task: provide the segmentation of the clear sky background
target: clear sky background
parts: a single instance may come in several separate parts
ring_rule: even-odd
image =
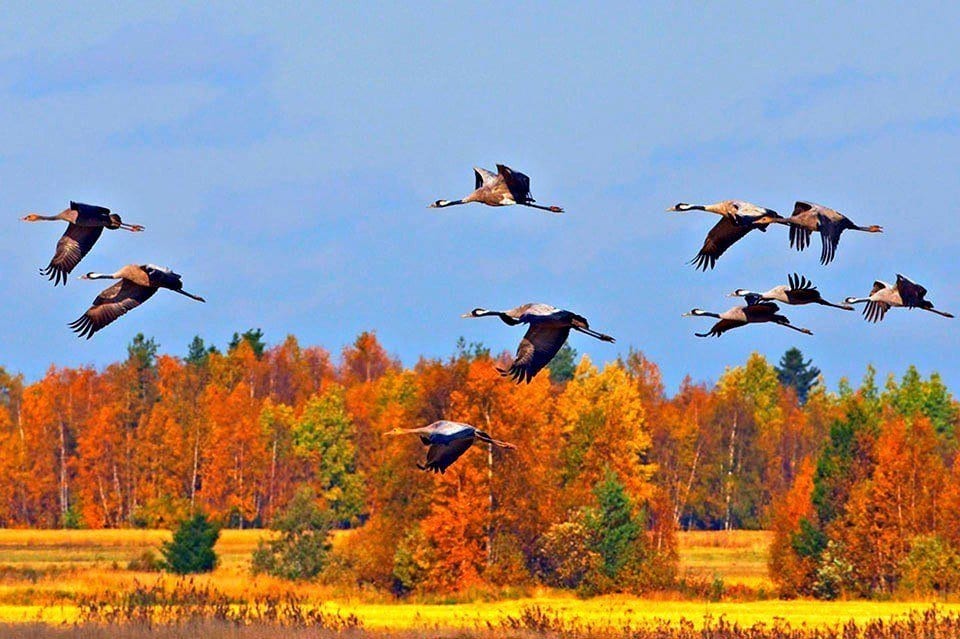
[[[35,380],[51,364],[101,366],[124,357],[126,344],[139,331],[157,339],[163,351],[181,355],[195,333],[222,348],[233,332],[260,326],[271,344],[289,334],[337,353],[361,331],[374,328],[387,349],[411,366],[419,355],[448,356],[458,336],[512,352],[523,332],[492,320],[464,320],[459,315],[476,306],[504,308],[539,300],[586,314],[595,328],[619,338],[614,346],[575,333],[572,346],[601,362],[637,347],[660,365],[671,391],[686,374],[710,381],[757,350],[774,360],[794,344],[822,368],[831,386],[843,375],[858,381],[868,363],[899,375],[912,362],[925,373],[938,369],[956,391],[960,386],[957,323],[920,311],[894,310],[876,327],[855,314],[824,308],[787,308],[788,317],[816,333],[811,338],[773,326],[747,327],[713,340],[695,338],[710,321],[679,317],[693,306],[722,312],[735,303],[724,295],[738,287],[766,290],[795,270],[810,277],[828,299],[867,294],[875,277],[892,281],[899,271],[926,285],[937,307],[960,312],[957,273],[960,137],[960,7],[944,4],[760,7],[753,3],[609,3],[601,10],[583,3],[324,3],[306,7],[261,2],[196,8],[4,3],[0,11],[0,284],[0,364]],[[56,289],[36,273],[49,261],[63,224],[18,222],[26,211],[57,213],[71,200],[107,205],[147,233],[107,232],[76,272],[110,271],[130,262],[165,264],[184,275],[185,288],[208,298],[205,306],[164,291],[87,342],[76,339],[65,325],[83,312],[105,283],[77,281]],[[674,203],[744,198],[789,215],[797,198],[821,202],[864,224],[884,225],[884,235],[845,233],[834,264],[819,266],[819,237],[804,254],[789,249],[785,227],[749,235],[704,275],[688,265],[716,217],[703,213],[667,214]],[[473,188],[473,165],[491,168],[498,161],[528,173],[537,200],[566,207],[562,216],[519,207],[426,209],[435,198],[457,199]]]

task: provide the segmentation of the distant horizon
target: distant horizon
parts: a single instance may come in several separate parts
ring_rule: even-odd
[[[913,365],[924,379],[936,374],[941,377],[949,390],[954,391],[938,370],[927,370],[915,364],[909,364],[901,371],[883,371],[868,362],[859,376],[842,376],[834,377],[807,354],[800,346],[796,346],[811,364],[819,369],[827,392],[839,393],[840,382],[844,379],[855,389],[859,388],[866,376],[870,367],[874,368],[877,387],[882,392],[887,379],[892,377],[899,382]],[[741,361],[729,363],[712,378],[699,378],[689,373],[680,377],[675,382],[666,378],[659,362],[649,357],[640,349],[632,349],[640,352],[660,370],[666,396],[671,399],[678,393],[685,378],[690,378],[694,384],[702,384],[712,388],[729,368],[743,367],[754,353],[761,355],[773,366],[778,366],[784,353],[792,347],[788,347],[784,352],[772,357],[758,351],[749,352]],[[353,340],[333,350],[324,344],[304,343],[296,334],[288,333],[274,341],[265,333],[263,337],[267,349],[278,346],[289,337],[295,337],[300,348],[321,348],[330,354],[332,366],[340,366],[343,349],[353,344]],[[80,364],[72,367],[51,362],[32,378],[21,371],[9,368],[0,360],[0,367],[13,375],[22,374],[26,384],[38,382],[51,367],[68,368],[91,366],[99,372],[109,365],[123,361],[126,356],[127,343],[121,349],[125,352],[114,360],[101,364]],[[420,359],[445,360],[456,355],[459,338],[452,344],[448,353],[437,355],[421,355],[411,362],[406,361],[391,350],[390,345],[383,342],[375,329],[371,330],[390,357],[399,361],[404,370],[412,370]],[[615,356],[599,360],[573,346],[576,353],[575,363],[579,364],[583,356],[588,356],[593,365],[601,368],[620,359],[625,361],[630,352],[630,346],[626,351],[618,350]],[[491,358],[496,359],[501,355],[514,356],[514,349],[509,347],[498,350],[486,343],[468,339],[461,335],[467,348],[475,345],[489,350]],[[214,343],[199,335],[206,347],[216,347],[221,354],[228,354],[232,335],[221,343]],[[180,352],[167,351],[162,343],[158,343],[158,355],[172,356],[182,360],[186,357],[189,346],[189,341]],[[523,331],[516,331],[518,341]],[[258,327],[249,327],[243,330],[257,330]],[[147,340],[152,338],[148,335],[143,335]],[[505,384],[514,383],[504,379]],[[244,331],[235,331],[238,336]]]

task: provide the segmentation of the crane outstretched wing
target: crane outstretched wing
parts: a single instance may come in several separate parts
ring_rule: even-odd
[[[791,302],[797,304],[803,304],[817,302],[822,299],[820,294],[816,287],[804,275],[803,277],[795,273],[788,276],[789,290]]]
[[[833,220],[821,213],[818,217],[819,232],[820,230],[822,244],[821,257],[821,264],[826,265],[833,261],[840,238],[844,228],[844,223],[846,220],[842,218],[838,221]]]
[[[529,383],[535,375],[549,363],[561,348],[569,335],[570,327],[566,326],[561,327],[539,324],[532,324],[526,332],[519,345],[515,359],[507,369],[497,368],[502,376],[509,376],[518,383],[525,382]]]
[[[903,303],[907,307],[921,307],[926,300],[924,299],[927,293],[927,289],[921,285],[913,282],[901,274],[897,274],[897,280],[896,285]]]
[[[520,203],[535,202],[530,192],[530,181],[528,176],[520,172],[514,171],[505,165],[497,164],[498,173],[504,180],[515,202]]]
[[[497,178],[498,175],[480,167],[474,167],[475,179],[475,189],[478,189]]]
[[[71,223],[58,241],[55,254],[46,268],[40,272],[56,285],[65,284],[69,274],[89,252],[102,234],[104,228],[100,226],[82,226]]]
[[[447,443],[439,444],[432,444],[428,450],[425,464],[417,464],[420,469],[441,474],[470,448],[474,441],[473,437],[456,439]]]
[[[723,217],[709,230],[702,247],[697,255],[690,263],[695,265],[696,269],[705,271],[714,268],[717,260],[723,253],[752,230],[755,226],[748,224],[739,224],[727,217]]]
[[[147,300],[156,292],[157,288],[141,286],[129,280],[124,279],[117,282],[100,293],[91,306],[83,315],[69,325],[79,336],[89,339],[98,331]]]
[[[721,319],[713,325],[707,333],[695,333],[696,336],[701,337],[707,337],[712,336],[719,337],[724,333],[735,328],[745,325],[747,322],[741,320]]]

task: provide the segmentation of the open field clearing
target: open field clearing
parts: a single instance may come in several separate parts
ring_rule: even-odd
[[[694,531],[679,533],[680,567],[681,574],[711,581],[716,578],[722,579],[724,586],[743,586],[756,590],[763,590],[769,593],[776,590],[767,573],[767,555],[773,533],[766,531]]]
[[[533,596],[505,601],[443,604],[394,603],[385,595],[348,595],[317,584],[292,584],[269,578],[253,578],[248,574],[250,554],[265,531],[223,530],[217,549],[222,563],[213,574],[195,577],[197,585],[207,585],[238,601],[265,595],[292,592],[307,602],[322,602],[325,611],[356,615],[367,630],[476,630],[503,623],[508,617],[519,618],[534,608],[556,617],[592,627],[621,627],[662,621],[677,623],[683,619],[702,625],[706,619],[723,619],[746,626],[778,619],[791,624],[824,627],[855,620],[859,623],[928,608],[928,602],[719,601],[715,602],[611,596],[582,600],[564,592],[536,591]],[[47,624],[73,623],[79,619],[78,597],[89,593],[130,590],[136,581],[143,585],[157,582],[158,574],[126,570],[126,564],[148,550],[156,550],[171,534],[166,531],[117,530],[77,531],[0,530],[0,621],[22,624],[38,620]],[[708,580],[721,579],[726,586],[742,585],[772,593],[765,564],[770,535],[761,531],[680,533],[681,571],[691,577]],[[960,612],[960,605],[947,604],[941,609]]]

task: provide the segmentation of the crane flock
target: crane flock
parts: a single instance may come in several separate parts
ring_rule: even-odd
[[[821,265],[828,265],[835,259],[841,234],[848,230],[876,233],[884,231],[878,225],[860,226],[830,207],[798,200],[790,217],[783,217],[774,210],[741,200],[727,200],[705,205],[678,203],[666,210],[672,212],[704,211],[721,216],[705,237],[702,247],[690,263],[699,271],[714,269],[720,257],[753,230],[765,233],[774,225],[789,226],[789,246],[801,252],[808,247],[814,232],[821,233]],[[745,303],[718,314],[695,308],[682,316],[709,317],[717,320],[710,330],[696,337],[720,336],[733,329],[756,323],[771,323],[812,336],[811,330],[793,325],[777,306],[814,304],[850,311],[857,304],[865,304],[863,314],[868,322],[880,322],[890,308],[919,308],[951,319],[954,315],[937,309],[926,297],[927,289],[898,273],[895,284],[876,280],[868,297],[847,297],[842,304],[827,301],[809,279],[794,272],[785,283],[761,293],[739,288],[728,296],[744,298]],[[611,344],[615,338],[591,329],[585,316],[543,303],[526,303],[503,312],[476,307],[463,318],[497,317],[508,326],[528,325],[511,363],[496,370],[511,381],[528,383],[549,364],[567,340],[572,330]],[[97,296],[89,308],[68,326],[79,336],[88,339],[123,315],[144,303],[162,287],[203,303],[205,299],[184,290],[181,276],[167,268],[150,264],[129,264],[112,273],[89,272],[79,278],[86,280],[106,279],[118,280]],[[146,230],[139,224],[127,224],[105,207],[70,201],[70,207],[56,215],[26,214],[22,221],[65,221],[68,227],[58,241],[53,259],[39,272],[56,285],[66,284],[69,274],[89,254],[105,229],[138,232]],[[385,435],[415,434],[428,449],[426,463],[416,465],[422,470],[442,474],[478,440],[492,448],[515,449],[515,445],[494,439],[488,434],[468,424],[443,420],[418,428],[392,430]],[[475,167],[475,190],[458,200],[436,200],[428,208],[442,208],[471,203],[495,206],[519,205],[562,214],[562,207],[538,205],[530,193],[530,177],[503,164],[496,164],[497,173]]]

